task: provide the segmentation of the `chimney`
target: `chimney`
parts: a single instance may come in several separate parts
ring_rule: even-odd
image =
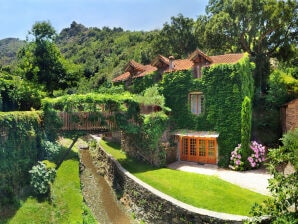
[[[169,70],[172,71],[174,70],[174,58],[175,60],[174,56],[169,56]]]

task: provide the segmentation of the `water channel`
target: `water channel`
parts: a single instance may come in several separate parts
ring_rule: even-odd
[[[104,177],[98,174],[91,155],[90,154],[89,150],[80,150],[81,160],[84,167],[81,173],[82,192],[87,205],[89,206],[92,212],[100,224],[126,224],[133,223],[129,216],[122,206],[117,200],[111,188],[104,178]]]

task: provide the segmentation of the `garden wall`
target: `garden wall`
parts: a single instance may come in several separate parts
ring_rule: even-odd
[[[155,189],[138,179],[123,168],[121,166],[118,162],[101,148],[99,148],[98,151],[99,170],[106,178],[116,192],[122,203],[128,207],[136,216],[137,218],[149,223],[178,223],[230,223],[241,223],[246,217],[215,212],[197,208],[181,202]]]

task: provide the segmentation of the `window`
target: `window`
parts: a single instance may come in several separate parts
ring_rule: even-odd
[[[204,97],[202,93],[200,92],[194,92],[189,94],[190,103],[191,111],[192,113],[198,115],[202,113],[203,113],[204,109],[203,111],[204,101]]]
[[[208,156],[210,157],[214,157],[215,155],[215,141],[213,140],[208,140]]]
[[[206,156],[206,141],[201,139],[199,139],[199,156]]]
[[[196,65],[195,68],[195,73],[196,77],[194,78],[201,78],[202,77],[201,66],[200,65]]]
[[[196,139],[195,138],[191,138],[190,141],[190,155],[192,156],[196,156],[197,155],[196,150]]]
[[[188,155],[188,138],[183,138],[182,141],[182,155]]]

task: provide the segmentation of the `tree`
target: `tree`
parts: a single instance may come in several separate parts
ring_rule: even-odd
[[[277,0],[210,0],[206,10],[208,20],[202,25],[205,26],[203,37],[207,47],[214,49],[220,53],[227,52],[231,52],[244,51],[249,53],[253,58],[256,64],[255,77],[255,81],[256,87],[265,91],[267,78],[269,71],[269,58],[278,53],[281,48],[285,47],[297,42],[298,8],[298,3],[294,0],[281,1]],[[202,23],[201,19],[198,23]]]
[[[165,23],[163,28],[156,38],[153,45],[156,54],[162,54],[166,56],[170,56],[171,55],[175,57],[181,58],[186,56],[190,53],[194,51],[197,46],[197,42],[194,33],[194,23],[193,19],[185,17],[181,13],[176,17],[171,17],[171,24]]]
[[[29,33],[30,34],[34,35],[32,41],[26,44],[26,46],[19,52],[20,63],[19,65],[21,72],[26,79],[35,83],[42,84],[51,97],[54,90],[60,89],[64,89],[71,86],[75,85],[78,78],[78,74],[72,68],[72,72],[69,72],[69,68],[71,68],[62,56],[57,46],[55,45],[54,40],[56,34],[54,29],[49,22],[36,22]]]

